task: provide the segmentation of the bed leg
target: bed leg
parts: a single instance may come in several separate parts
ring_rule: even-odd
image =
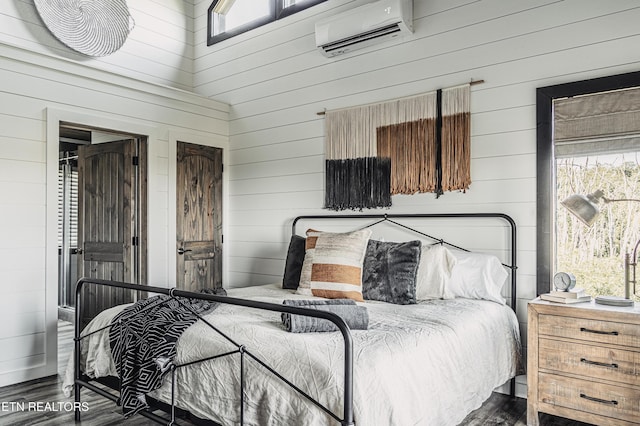
[[[76,422],[77,422],[81,421],[80,416],[81,410],[80,412],[81,402],[80,392],[81,386],[78,384],[74,384],[74,398],[75,402],[74,407],[74,418]]]
[[[244,426],[244,415],[245,405],[244,401],[245,383],[244,377],[245,371],[245,364],[244,366],[245,358],[244,360],[245,347],[241,345],[239,348],[240,354],[240,426]]]
[[[81,377],[81,346],[80,342],[82,310],[81,296],[81,292],[84,285],[84,280],[82,277],[76,284],[75,298],[76,298],[74,322],[74,349],[73,353],[74,361],[74,399],[75,403],[74,408],[74,417],[76,422],[80,421],[81,386],[78,382]]]
[[[175,425],[175,417],[176,419],[175,412],[175,376],[176,368],[175,364],[172,364],[171,367],[171,420],[169,424],[171,425]]]

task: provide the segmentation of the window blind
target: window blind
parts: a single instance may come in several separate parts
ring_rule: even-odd
[[[640,87],[622,90],[599,93],[554,100],[554,145],[556,158],[562,158],[593,154],[627,152],[640,150]]]
[[[78,220],[78,172],[74,170],[68,171],[67,182],[69,187],[65,188],[64,184],[65,178],[65,168],[60,166],[58,176],[58,247],[61,248],[63,244],[63,234],[64,230],[63,223],[65,209],[64,208],[64,192],[66,188],[69,198],[68,202],[69,218],[69,248],[77,248]]]

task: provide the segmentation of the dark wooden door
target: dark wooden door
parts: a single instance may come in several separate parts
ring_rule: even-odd
[[[222,149],[198,145],[178,141],[177,152],[177,214],[176,233],[177,267],[176,288],[192,291],[197,291],[203,288],[212,289],[222,287]]]
[[[79,172],[78,185],[78,246],[81,252],[79,263],[79,277],[87,277],[130,282],[137,282],[134,263],[135,252],[133,246],[136,226],[134,222],[135,206],[135,183],[134,162],[136,143],[134,139],[93,145],[80,146],[78,153],[78,168]],[[100,286],[86,285],[82,296],[83,324],[103,310],[116,305],[133,301],[133,296],[130,291]]]

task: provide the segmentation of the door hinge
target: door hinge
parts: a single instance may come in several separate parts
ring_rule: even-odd
[[[137,236],[133,236],[132,239],[132,245],[134,246],[138,246],[139,244],[139,237]]]
[[[224,235],[221,235],[221,243],[225,242],[224,241]]]
[[[139,156],[133,156],[132,159],[132,163],[134,166],[138,166],[139,164]]]
[[[224,171],[224,164],[221,164],[221,173],[225,172]]]

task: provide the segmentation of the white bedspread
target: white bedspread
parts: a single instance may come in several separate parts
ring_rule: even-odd
[[[415,305],[402,306],[366,301],[370,319],[368,331],[352,331],[354,346],[354,408],[356,425],[361,426],[455,425],[490,396],[492,390],[514,376],[520,356],[520,340],[517,320],[510,308],[490,301],[456,299],[428,301]],[[279,313],[222,305],[206,318],[231,338],[342,417],[343,359],[343,341],[340,332],[296,334],[284,331]],[[212,419],[224,425],[239,424],[239,354],[178,369],[177,405],[200,417]],[[245,425],[330,425],[338,423],[247,357],[245,390],[246,396]],[[200,321],[184,332],[177,346],[177,362],[182,363],[233,350],[232,346]],[[107,331],[92,335],[82,349],[83,370],[91,377],[117,375],[111,357]],[[229,296],[279,303],[285,298],[310,298],[270,285],[230,290]],[[102,327],[122,308],[116,307],[102,313],[90,324],[85,332]],[[166,378],[163,386],[154,396],[170,401],[170,379]],[[67,392],[73,387],[73,367],[71,359],[64,384]]]

